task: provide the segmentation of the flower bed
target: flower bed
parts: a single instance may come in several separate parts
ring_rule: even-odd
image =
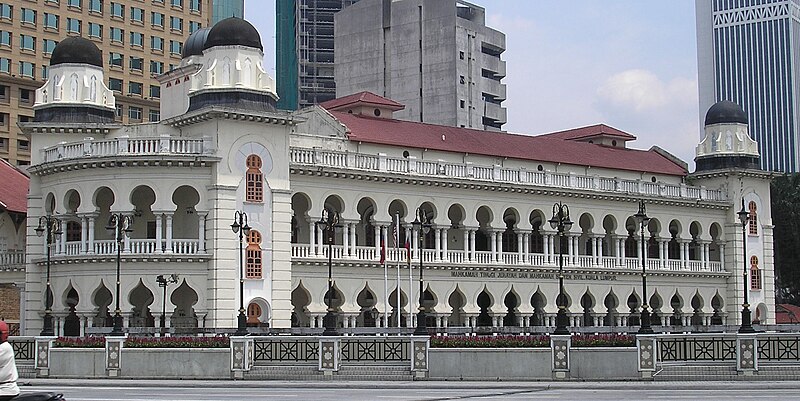
[[[129,337],[125,342],[124,347],[129,348],[229,348],[229,337],[216,336],[214,337]]]
[[[545,335],[527,336],[499,335],[501,336],[435,336],[431,338],[431,348],[541,348],[550,346],[550,337]],[[625,347],[634,346],[635,341],[633,336],[622,334],[574,334],[572,338],[572,347]]]
[[[90,336],[88,337],[59,337],[53,344],[54,348],[105,348],[105,337],[99,336]]]
[[[229,338],[218,336],[216,337],[128,337],[125,341],[124,348],[229,348]],[[59,337],[54,343],[53,348],[105,348],[105,337],[99,336],[91,336],[89,337]]]

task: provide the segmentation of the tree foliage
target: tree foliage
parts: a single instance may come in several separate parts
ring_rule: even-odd
[[[778,303],[788,303],[800,305],[800,174],[790,174],[777,177],[771,182],[772,218],[774,226],[773,238],[774,242],[776,285],[776,295]]]

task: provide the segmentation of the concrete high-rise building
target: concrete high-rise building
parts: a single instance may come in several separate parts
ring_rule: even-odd
[[[394,114],[396,118],[427,123],[492,130],[500,130],[506,121],[506,110],[502,104],[506,97],[506,85],[501,82],[506,74],[506,66],[500,55],[505,51],[505,34],[485,26],[485,8],[460,0],[362,0],[335,15],[335,70],[336,92],[339,97],[362,91],[374,92],[405,105],[405,109]]]
[[[22,136],[17,123],[31,121],[33,116],[34,92],[47,80],[51,53],[59,41],[68,36],[81,36],[89,39],[101,49],[106,85],[116,93],[116,117],[119,122],[159,121],[160,84],[153,77],[169,70],[180,63],[183,44],[189,34],[196,30],[210,25],[212,11],[211,0],[158,0],[136,1],[86,0],[0,0],[0,157],[16,165],[27,165],[30,161],[31,152],[29,140]]]
[[[287,110],[292,110],[334,99],[336,94],[334,79],[334,14],[359,0],[276,0],[276,50],[277,86],[279,98],[278,107]]]
[[[244,0],[212,0],[212,16],[211,25],[215,24],[223,19],[231,17],[244,18]]]
[[[764,170],[790,172],[797,172],[800,168],[800,152],[798,138],[798,127],[800,123],[800,40],[800,0],[696,0],[700,115],[717,101],[727,100],[740,104],[747,113],[751,133],[760,146],[761,166]]]

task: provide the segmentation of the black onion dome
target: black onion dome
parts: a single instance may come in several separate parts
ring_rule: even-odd
[[[257,48],[263,51],[263,48],[259,34],[255,27],[247,21],[243,19],[234,17],[230,17],[216,23],[211,29],[203,46],[203,50],[217,46],[223,46],[238,45],[248,47]]]
[[[69,63],[82,64],[88,64],[103,68],[103,59],[101,50],[91,41],[82,37],[72,36],[61,40],[53,50],[50,59],[50,66]]]
[[[728,101],[720,101],[712,106],[708,111],[705,118],[705,126],[716,124],[729,123],[737,123],[748,124],[748,119],[747,115],[742,108],[738,104]]]
[[[199,29],[194,32],[188,37],[182,50],[182,58],[186,58],[191,56],[202,55],[203,50],[211,29],[212,28],[207,27]]]

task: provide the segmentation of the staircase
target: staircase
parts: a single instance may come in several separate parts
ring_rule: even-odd
[[[737,380],[739,376],[735,366],[730,364],[722,365],[673,365],[663,364],[661,370],[654,374],[654,381],[730,381]]]
[[[20,378],[36,378],[36,370],[33,364],[18,364],[16,365],[19,377]]]
[[[399,366],[374,365],[364,364],[366,365],[340,366],[339,372],[334,372],[332,376],[326,376],[314,365],[274,366],[255,366],[243,376],[248,380],[302,380],[306,381],[323,380],[360,381],[412,381],[413,377],[410,367],[405,365]]]

